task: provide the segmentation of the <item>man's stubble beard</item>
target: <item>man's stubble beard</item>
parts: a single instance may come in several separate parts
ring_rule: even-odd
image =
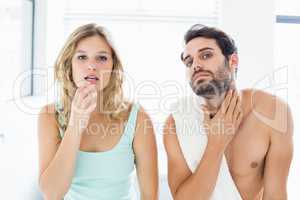
[[[222,94],[227,92],[231,87],[232,81],[233,83],[233,77],[230,72],[229,69],[229,64],[227,60],[225,59],[224,63],[220,66],[218,68],[217,72],[214,74],[210,73],[212,74],[212,80],[208,81],[204,80],[199,80],[195,83],[192,83],[192,81],[190,81],[190,85],[195,94],[204,98],[210,99],[217,96],[221,96]]]

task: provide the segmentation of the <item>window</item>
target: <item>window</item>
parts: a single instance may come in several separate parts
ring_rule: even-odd
[[[300,3],[299,1],[291,0],[277,0],[275,1],[276,5],[276,14],[279,15],[297,16],[299,16],[300,14]]]
[[[32,66],[32,29],[33,3],[28,0],[12,0],[10,1],[0,1],[0,14],[1,34],[0,41],[1,45],[0,48],[1,60],[2,58],[0,73],[2,76],[0,80],[0,91],[1,93],[0,100],[8,100],[17,97],[31,94],[31,74],[30,70]]]

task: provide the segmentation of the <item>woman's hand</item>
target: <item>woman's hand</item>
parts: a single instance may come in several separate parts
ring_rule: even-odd
[[[97,101],[97,92],[96,85],[85,81],[84,85],[81,86],[76,90],[71,106],[70,122],[69,124],[76,127],[76,130],[78,130],[80,134],[87,128],[88,123],[91,113],[96,109]]]

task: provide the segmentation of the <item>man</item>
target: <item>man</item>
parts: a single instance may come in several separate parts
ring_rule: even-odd
[[[237,50],[233,41],[227,34],[218,29],[201,25],[195,25],[185,34],[185,46],[181,58],[186,67],[187,75],[192,89],[198,99],[202,99],[201,108],[198,113],[204,113],[202,120],[192,120],[188,126],[201,124],[202,130],[198,128],[183,128],[184,116],[188,109],[182,109],[181,115],[171,114],[166,121],[164,131],[164,143],[168,159],[168,182],[174,200],[205,200],[212,199],[233,200],[237,199],[250,200],[287,200],[286,184],[293,151],[292,137],[293,127],[292,117],[288,105],[276,97],[265,92],[252,89],[237,91],[234,79],[237,71],[238,61]],[[232,191],[236,190],[238,194],[230,197],[222,196],[228,189],[226,184],[230,184],[231,179],[233,186]],[[206,143],[195,141],[199,134],[205,135]],[[186,130],[197,136],[190,140],[183,140],[189,137]],[[225,177],[230,180],[225,180],[225,186],[217,182]],[[176,108],[184,108],[186,104],[181,102]],[[226,177],[226,166],[230,175]],[[213,194],[219,192],[219,196]],[[204,152],[199,151],[202,147]],[[192,112],[197,109],[192,108]],[[190,98],[185,98],[184,101]]]

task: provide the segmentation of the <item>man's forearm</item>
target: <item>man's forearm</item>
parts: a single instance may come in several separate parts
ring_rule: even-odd
[[[187,200],[185,199],[194,200],[204,200],[209,199],[215,187],[221,164],[223,154],[223,150],[212,145],[207,145],[206,149],[200,162],[195,172],[187,178],[184,182],[180,184],[175,193],[175,200]]]

